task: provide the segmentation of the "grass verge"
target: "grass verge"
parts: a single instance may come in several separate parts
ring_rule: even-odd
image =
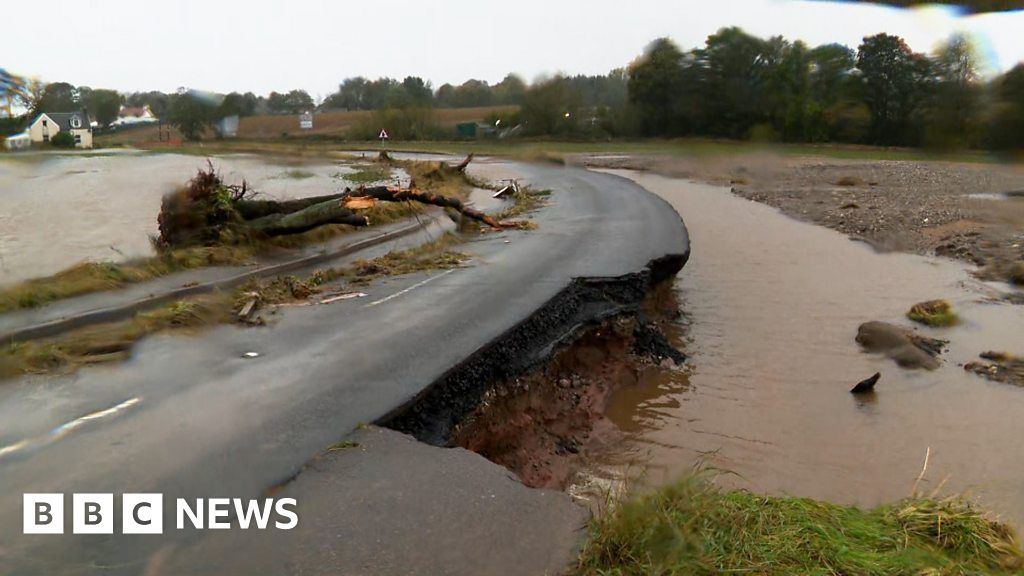
[[[945,153],[909,148],[896,148],[835,144],[797,144],[767,143],[700,138],[681,138],[677,139],[661,139],[598,141],[515,140],[431,141],[389,142],[387,147],[390,151],[464,154],[470,152],[486,155],[500,156],[527,161],[548,161],[562,164],[567,157],[577,154],[647,154],[710,157],[727,155],[768,153],[786,156],[811,156],[844,159],[875,160],[927,160],[976,163],[1003,162],[1007,159],[977,151],[965,151]],[[243,152],[316,157],[345,157],[350,151],[380,151],[373,143],[336,138],[327,140],[293,138],[285,139],[268,138],[205,143],[201,146],[189,145],[178,148],[153,148],[157,151],[206,155],[225,152]]]
[[[94,292],[117,289],[132,284],[154,279],[177,271],[215,265],[237,265],[250,262],[256,254],[252,246],[215,246],[211,247],[195,247],[171,251],[158,256],[121,263],[83,263],[53,275],[31,280],[0,289],[0,313],[19,309],[34,308],[62,299]]]
[[[65,370],[71,371],[80,366],[127,359],[131,346],[145,336],[159,331],[192,329],[225,322],[231,318],[231,295],[218,293],[192,299],[179,301],[158,309],[138,314],[130,320],[105,324],[73,331],[54,339],[7,344],[0,349],[0,379],[32,373],[41,373]]]
[[[760,496],[744,491],[724,491],[715,486],[707,474],[697,473],[646,497],[626,503],[591,523],[590,538],[573,573],[581,575],[707,575],[724,573],[834,575],[1019,574],[1024,562],[1013,533],[1007,526],[990,521],[962,499],[913,498],[869,511],[801,498]]]
[[[196,331],[209,326],[240,321],[250,324],[263,324],[239,317],[239,311],[251,300],[256,299],[260,306],[299,302],[312,303],[311,297],[323,291],[329,283],[339,281],[353,285],[364,285],[377,278],[440,269],[449,269],[463,266],[469,257],[450,248],[461,241],[456,235],[448,234],[434,241],[415,248],[392,252],[371,260],[360,260],[347,267],[316,271],[307,277],[284,276],[252,281],[234,291],[219,292],[178,301],[159,309],[138,314],[129,320],[75,330],[54,338],[0,346],[0,380],[33,373],[72,372],[81,366],[125,360],[135,343],[146,336],[162,331]]]

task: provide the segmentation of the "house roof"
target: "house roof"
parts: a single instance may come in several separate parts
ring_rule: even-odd
[[[119,113],[119,117],[141,117],[147,112],[146,107],[122,107]]]
[[[64,113],[44,113],[39,114],[41,118],[42,114],[46,116],[57,124],[61,130],[84,129],[89,127],[90,123],[88,118],[85,114],[80,112]],[[77,128],[73,128],[71,125],[71,120],[76,117],[81,120],[81,126]],[[35,119],[38,121],[39,117]]]

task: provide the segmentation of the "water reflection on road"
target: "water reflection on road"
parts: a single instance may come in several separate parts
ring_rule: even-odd
[[[738,474],[722,481],[756,490],[871,505],[908,496],[927,449],[932,449],[925,490],[948,478],[944,492],[969,491],[1014,524],[1024,526],[1024,447],[1018,442],[1024,410],[1024,389],[989,382],[964,371],[960,365],[988,349],[1024,353],[1024,307],[987,301],[994,288],[971,278],[959,262],[901,254],[880,254],[833,231],[793,220],[769,207],[735,197],[725,189],[647,174],[622,172],[668,200],[683,215],[691,234],[693,254],[674,286],[684,323],[681,345],[691,357],[685,370],[654,372],[637,387],[622,391],[614,397],[609,417],[626,433],[627,441],[602,464],[645,469],[640,487],[661,484],[683,473],[701,459]],[[931,372],[901,370],[890,360],[861,352],[854,340],[859,323],[874,319],[906,324],[902,314],[915,302],[935,298],[948,298],[961,313],[963,324],[948,330],[923,329],[922,333],[951,340],[942,368]],[[874,398],[858,399],[847,392],[854,384],[879,370],[883,374]]]

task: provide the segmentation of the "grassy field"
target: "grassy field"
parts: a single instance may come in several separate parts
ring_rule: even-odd
[[[592,523],[589,542],[585,546],[575,573],[581,575],[707,575],[733,573],[768,575],[909,575],[1019,574],[1024,565],[1024,559],[1012,532],[1005,526],[991,521],[960,499],[911,498],[892,505],[866,510],[800,498],[763,496],[744,491],[723,491],[706,475],[697,473],[641,499],[625,503]]]
[[[314,128],[308,131],[300,130],[298,126],[298,118],[294,115],[260,115],[240,119],[238,137],[243,140],[279,139],[285,137],[300,137],[306,139],[331,138],[343,138],[347,130],[360,120],[370,116],[370,111],[332,111],[314,115]],[[443,128],[454,130],[457,123],[483,120],[490,114],[511,110],[506,106],[453,109],[436,109],[434,113],[437,123]],[[156,126],[151,125],[97,137],[97,146],[131,145],[158,140]],[[172,129],[171,135],[173,139],[181,139],[180,135]]]
[[[835,144],[767,144],[742,141],[684,138],[678,139],[617,140],[611,141],[558,141],[541,139],[433,141],[389,141],[385,148],[391,151],[410,152],[464,154],[471,152],[482,155],[499,156],[522,160],[563,162],[575,155],[655,155],[705,157],[752,154],[771,154],[785,156],[807,156],[854,160],[938,161],[975,163],[1020,162],[1020,158],[999,157],[976,151],[940,153],[908,148],[889,148]],[[247,153],[317,157],[343,156],[352,152],[377,152],[383,148],[376,142],[352,141],[339,138],[241,138],[233,140],[210,140],[169,148],[153,145],[152,149],[179,153],[208,154],[240,152]],[[105,136],[98,141],[100,146],[121,145],[136,145],[143,148],[151,148],[143,142],[109,140]]]

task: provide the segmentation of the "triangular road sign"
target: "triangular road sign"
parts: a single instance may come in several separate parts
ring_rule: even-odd
[[[384,140],[389,139],[389,135],[385,129],[381,129],[379,136],[379,139]]]

